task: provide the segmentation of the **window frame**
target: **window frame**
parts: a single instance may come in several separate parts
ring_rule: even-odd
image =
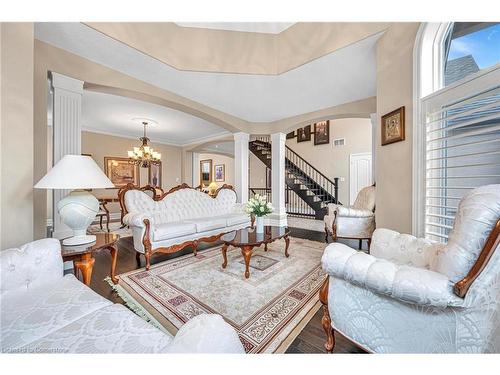
[[[413,139],[413,152],[412,231],[413,235],[420,237],[425,237],[426,221],[426,209],[425,205],[427,168],[426,167],[426,144],[425,105],[438,96],[464,96],[491,83],[491,79],[500,71],[500,63],[470,75],[444,88],[444,69],[446,62],[444,58],[446,53],[446,41],[453,27],[453,23],[426,23],[421,25],[417,34],[414,50],[414,73],[413,78],[414,88]]]

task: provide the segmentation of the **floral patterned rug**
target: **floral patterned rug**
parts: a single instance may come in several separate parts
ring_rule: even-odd
[[[201,252],[195,257],[191,254],[154,265],[148,272],[143,268],[119,276],[120,280],[117,291],[134,311],[143,310],[139,315],[147,316],[173,334],[177,329],[194,316],[203,313],[218,313],[236,329],[247,353],[268,353],[279,352],[283,353],[319,308],[318,291],[325,277],[319,262],[326,244],[302,239],[291,238],[288,259],[284,255],[285,241],[279,240],[269,245],[266,253],[263,246],[255,249],[250,264],[250,278],[245,280],[243,258],[239,249],[230,247],[227,253],[228,263],[226,270],[221,267],[222,259],[220,245]]]

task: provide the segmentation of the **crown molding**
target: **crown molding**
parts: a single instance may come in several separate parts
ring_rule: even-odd
[[[225,131],[209,136],[201,137],[195,141],[191,141],[186,143],[172,142],[166,142],[161,140],[155,139],[152,140],[151,143],[155,144],[161,144],[169,146],[180,147],[187,147],[198,144],[211,141],[217,140],[221,138],[226,137],[232,134],[231,132]],[[118,137],[122,138],[138,140],[139,137],[121,133],[115,132],[105,131],[97,129],[82,125],[82,131],[105,135]]]

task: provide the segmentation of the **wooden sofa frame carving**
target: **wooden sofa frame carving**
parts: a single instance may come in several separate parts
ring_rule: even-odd
[[[204,237],[192,240],[166,247],[160,247],[153,249],[152,246],[150,236],[150,228],[151,224],[149,219],[144,219],[145,230],[142,241],[145,250],[144,255],[146,263],[146,270],[150,270],[150,260],[152,255],[156,253],[162,253],[169,254],[177,252],[189,246],[193,246],[193,253],[195,257],[197,254],[197,247],[200,242],[214,242],[220,239],[226,232],[208,237]],[[128,184],[120,190],[118,194],[123,216],[127,214],[128,212],[124,201],[125,193],[130,190],[142,190],[140,191],[155,189],[148,185],[142,188],[140,188],[132,184]],[[170,189],[170,190],[159,196],[155,194],[152,200],[160,201],[170,194],[183,189],[191,189],[196,190],[195,188],[191,187],[188,184],[184,183]],[[223,189],[228,189],[232,190],[236,193],[232,185],[224,184],[223,186],[217,189],[215,193],[211,198],[215,199],[220,191]],[[140,264],[140,253],[136,251],[136,259],[139,266]]]
[[[464,298],[473,282],[476,280],[487,265],[495,250],[500,244],[500,218],[499,218],[490,234],[481,251],[478,258],[464,278],[455,283],[454,288],[454,292],[459,298]],[[327,342],[323,345],[328,353],[332,353],[335,345],[334,329],[331,325],[331,319],[328,307],[328,301],[329,281],[330,277],[328,275],[319,292],[319,299],[322,305],[323,310],[322,325],[327,337]]]

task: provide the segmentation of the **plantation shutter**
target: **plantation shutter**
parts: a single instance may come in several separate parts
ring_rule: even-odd
[[[447,242],[449,232],[452,228],[460,199],[472,189],[479,186],[500,183],[500,70],[498,66],[463,83],[451,86],[437,92],[423,99],[422,105],[425,128],[425,156],[426,160],[425,175],[425,237],[440,242]]]

